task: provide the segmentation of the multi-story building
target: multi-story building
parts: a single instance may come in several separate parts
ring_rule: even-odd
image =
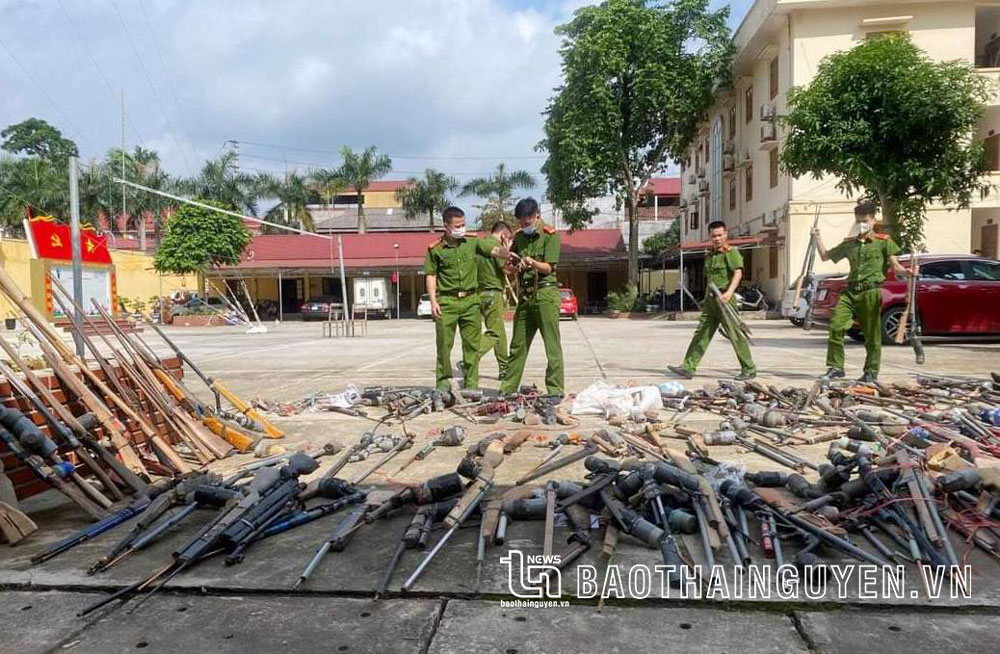
[[[888,2],[873,0],[756,0],[734,36],[737,51],[733,63],[733,85],[720,91],[682,165],[682,243],[697,251],[695,244],[707,240],[707,223],[716,219],[726,221],[732,236],[744,238],[747,276],[773,299],[799,274],[816,211],[825,244],[836,244],[848,233],[856,200],[838,192],[835,178],[789,177],[780,170],[777,159],[785,134],[775,117],[786,112],[788,89],[810,83],[822,58],[888,32],[906,32],[933,60],[968,60],[997,88],[1000,81],[1000,3],[939,0],[931,2]],[[928,207],[925,233],[928,250],[939,253],[966,253],[977,250],[996,258],[1000,195],[994,190],[966,209],[937,205]],[[1000,183],[1000,94],[995,92],[975,136],[986,141],[994,176]],[[687,264],[698,255],[685,255],[689,285],[700,287],[700,266]],[[838,270],[834,264],[817,262],[817,272]]]

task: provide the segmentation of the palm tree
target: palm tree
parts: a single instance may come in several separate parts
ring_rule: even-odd
[[[187,194],[216,201],[231,206],[252,216],[257,216],[257,201],[267,193],[266,189],[258,177],[238,170],[236,152],[230,151],[223,154],[218,158],[206,161],[201,171],[196,177],[182,180],[178,186]]]
[[[341,153],[343,161],[339,171],[339,176],[357,193],[358,221],[358,233],[363,234],[367,232],[367,226],[363,207],[364,201],[364,191],[370,186],[371,182],[384,176],[392,169],[392,161],[387,155],[379,154],[374,146],[370,146],[360,153],[356,153],[348,146],[343,146]]]
[[[40,212],[68,219],[69,210],[67,172],[64,166],[60,166],[39,157],[30,157],[0,157],[0,226],[7,232],[20,234],[27,206],[32,206]]]
[[[512,215],[513,204],[518,199],[514,195],[514,190],[529,189],[537,185],[535,178],[527,171],[523,170],[507,171],[504,164],[500,163],[494,172],[485,177],[475,178],[464,184],[460,196],[474,195],[486,199],[486,204],[477,206],[481,209],[480,228],[488,231],[496,222],[510,219]]]
[[[269,210],[266,217],[269,221],[290,226],[300,225],[302,229],[311,232],[315,232],[315,224],[312,216],[308,209],[308,205],[313,196],[313,191],[308,184],[306,178],[294,172],[286,174],[282,180],[269,175],[261,177],[261,183],[267,190],[268,195],[273,195],[280,202]]]
[[[429,219],[429,230],[434,231],[434,215],[447,207],[450,203],[447,195],[459,187],[456,180],[442,172],[426,168],[423,179],[409,178],[407,187],[397,191],[397,198],[401,203],[408,219],[412,219],[426,212]]]
[[[341,175],[339,170],[327,169],[318,169],[313,171],[310,177],[309,184],[310,188],[318,194],[323,199],[325,206],[329,206],[335,203],[336,199],[347,187],[347,183]]]
[[[175,183],[162,168],[158,152],[137,146],[129,153],[116,148],[109,150],[102,164],[98,166],[91,166],[91,175],[97,177],[93,181],[95,185],[97,207],[111,217],[115,216],[115,211],[125,209],[125,230],[135,229],[139,233],[140,247],[145,249],[145,228],[141,229],[148,215],[154,219],[154,240],[158,238],[164,215],[176,208],[176,203],[159,195],[142,190],[113,183],[114,192],[109,195],[104,194],[105,182],[121,176],[125,179],[155,190],[168,191],[174,189]],[[114,221],[112,217],[109,222],[114,232]]]

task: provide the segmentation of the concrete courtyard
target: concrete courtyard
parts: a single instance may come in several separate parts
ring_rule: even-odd
[[[29,556],[87,523],[70,507],[47,494],[23,503],[41,529],[21,546],[0,549],[0,600],[6,608],[7,624],[0,632],[0,652],[275,652],[450,652],[489,653],[690,651],[695,652],[854,652],[876,646],[884,653],[923,651],[991,651],[1000,620],[1000,566],[975,551],[968,558],[976,573],[973,599],[932,601],[916,596],[899,604],[850,597],[816,601],[611,600],[599,613],[594,601],[572,599],[570,606],[544,609],[503,607],[499,601],[513,599],[499,548],[488,549],[481,588],[475,588],[475,529],[461,529],[409,594],[399,587],[419,559],[418,553],[407,551],[390,587],[390,599],[371,600],[408,515],[397,516],[361,530],[345,553],[330,553],[310,581],[299,592],[289,589],[305,564],[338,522],[334,515],[255,545],[241,565],[226,567],[218,560],[208,561],[175,578],[164,591],[133,614],[118,609],[78,618],[75,613],[107,592],[134,583],[169,562],[169,553],[210,517],[201,511],[152,547],[103,574],[88,576],[85,571],[124,530],[124,526],[37,567],[30,565]],[[322,339],[320,323],[285,322],[258,336],[233,328],[169,329],[169,335],[209,374],[220,378],[241,397],[293,402],[317,391],[338,392],[346,385],[433,385],[433,324],[427,320],[371,322],[366,337]],[[587,319],[561,323],[569,393],[578,392],[595,381],[662,383],[666,364],[680,362],[695,324],[691,321]],[[784,321],[751,322],[761,381],[779,386],[806,385],[824,371],[826,333],[819,327],[808,334]],[[909,379],[917,371],[984,376],[1000,366],[1000,343],[927,343],[927,365],[916,367],[910,348],[885,347],[882,379]],[[275,443],[291,449],[329,442],[353,444],[374,422],[342,415],[306,413],[274,420],[288,435]],[[418,481],[454,469],[465,447],[439,449],[395,478],[392,474],[412,449],[364,482],[382,489],[392,481]],[[461,424],[467,429],[466,445],[491,432],[520,429],[515,422],[473,425],[447,411],[418,418],[409,424],[420,447],[446,426]],[[717,336],[690,388],[735,375],[739,370],[728,342]],[[509,485],[550,451],[527,442],[498,469],[497,485]],[[524,521],[510,526],[509,545],[540,552],[541,525]],[[712,456],[758,469],[775,466],[733,448],[720,448]],[[523,383],[543,383],[544,351],[537,341]],[[657,553],[629,543],[617,555],[622,562],[656,562]],[[606,423],[589,417],[578,427],[535,427],[531,430],[552,436],[563,430],[587,434]],[[859,376],[864,347],[847,343],[848,373]],[[496,388],[496,362],[487,355],[481,377],[483,388]],[[581,479],[585,470],[578,464],[554,474],[555,479]],[[254,458],[240,454],[214,466],[225,471]],[[718,418],[694,414],[689,425],[711,428]],[[170,351],[148,329],[143,338],[165,355]],[[349,479],[372,463],[348,464],[341,476]],[[202,393],[205,387],[188,372],[188,387]],[[584,557],[595,563],[597,547]]]

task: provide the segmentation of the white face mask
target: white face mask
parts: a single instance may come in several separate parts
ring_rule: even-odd
[[[451,228],[449,231],[449,235],[454,239],[460,239],[465,237],[466,231],[466,226],[455,228]]]
[[[529,236],[534,235],[537,231],[537,225],[533,223],[533,224],[522,228],[523,233]]]
[[[863,235],[868,233],[871,229],[871,224],[867,222],[858,223],[858,232]]]

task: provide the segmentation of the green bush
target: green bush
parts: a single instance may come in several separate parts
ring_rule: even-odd
[[[635,288],[625,287],[618,291],[612,291],[608,293],[607,298],[608,309],[625,312],[629,312],[635,309],[637,298],[637,292]]]

